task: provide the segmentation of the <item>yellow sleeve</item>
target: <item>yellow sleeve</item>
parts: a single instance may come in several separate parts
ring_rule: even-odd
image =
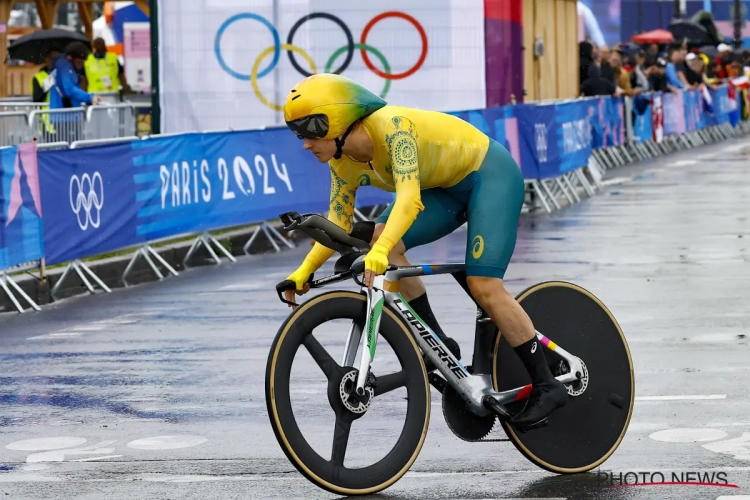
[[[335,168],[331,165],[330,169],[331,175],[331,188],[328,220],[347,231],[351,233],[355,206],[355,200],[357,185],[348,182],[337,173]],[[311,272],[315,271],[336,252],[316,242],[311,250],[305,259],[309,264],[313,268]]]
[[[420,189],[418,152],[416,131],[413,123],[405,117],[395,116],[391,120],[385,136],[388,153],[391,163],[396,195],[396,199],[385,227],[377,242],[385,247],[390,252],[407,231],[424,207],[421,201]]]

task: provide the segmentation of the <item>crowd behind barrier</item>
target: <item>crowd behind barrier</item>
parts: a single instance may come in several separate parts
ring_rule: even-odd
[[[179,274],[150,246],[155,243],[194,235],[195,240],[184,260],[185,267],[197,248],[203,244],[216,263],[222,262],[217,251],[232,262],[236,259],[211,235],[212,231],[257,224],[257,229],[244,248],[245,253],[258,235],[266,236],[278,252],[281,245],[295,246],[269,223],[286,211],[325,213],[329,207],[330,171],[318,163],[284,127],[254,130],[203,132],[48,143],[28,142],[0,149],[0,207],[0,286],[21,313],[25,311],[16,294],[38,311],[38,307],[9,276],[13,273],[38,268],[43,278],[45,265],[68,264],[65,271],[52,289],[52,296],[71,273],[77,274],[91,294],[96,291],[92,282],[108,293],[110,289],[81,260],[114,251],[132,250],[134,254],[121,279],[127,287],[127,277],[139,259],[144,259],[159,278],[164,278],[156,262],[173,275]],[[749,131],[745,95],[726,86],[714,91],[655,92],[631,98],[601,97],[534,103],[451,113],[473,124],[505,146],[518,163],[526,181],[528,196],[527,209],[550,212],[594,194],[603,188],[602,176],[607,169],[682,149],[741,135]],[[358,219],[368,218],[360,210],[389,203],[395,196],[371,187],[365,174],[360,179],[356,202]]]

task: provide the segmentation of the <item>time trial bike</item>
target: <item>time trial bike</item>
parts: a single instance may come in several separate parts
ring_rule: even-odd
[[[615,452],[626,432],[632,414],[635,390],[633,366],[628,344],[614,316],[595,295],[575,284],[558,281],[541,282],[528,288],[515,297],[531,318],[553,375],[566,386],[570,399],[537,429],[520,432],[507,421],[522,408],[531,390],[530,379],[520,360],[485,311],[477,304],[472,364],[464,367],[399,294],[399,281],[407,277],[450,274],[471,297],[463,264],[389,266],[384,275],[376,277],[371,291],[358,277],[364,272],[363,258],[370,246],[375,224],[371,222],[356,222],[350,234],[320,215],[291,212],[280,215],[287,231],[298,230],[341,255],[334,265],[334,275],[308,280],[312,289],[352,279],[360,286],[360,292],[336,290],[314,296],[294,309],[279,328],[268,355],[265,386],[268,415],[278,443],[287,457],[302,475],[324,490],[343,495],[373,494],[394,484],[410,469],[425,443],[431,408],[430,384],[441,393],[443,415],[450,430],[461,439],[474,442],[485,441],[497,420],[518,451],[536,466],[559,474],[583,473],[600,465]],[[302,434],[294,409],[290,389],[293,361],[303,345],[327,379],[326,394],[335,419],[330,458],[319,454]],[[375,406],[378,398],[398,388],[406,389],[406,418],[397,441],[381,460],[364,467],[348,467],[343,464],[352,424]],[[340,364],[324,349],[312,331],[339,318],[349,324]],[[401,370],[382,374],[372,367],[378,345],[384,340],[397,356]],[[298,306],[284,299],[282,292],[296,288],[293,282],[284,280],[275,287],[282,302]]]

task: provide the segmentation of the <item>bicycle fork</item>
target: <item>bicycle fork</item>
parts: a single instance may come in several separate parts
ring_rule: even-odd
[[[370,289],[364,288],[367,296],[367,310],[368,312],[364,328],[364,332],[366,339],[366,344],[361,357],[356,388],[356,394],[362,397],[365,393],[364,387],[368,376],[371,363],[374,358],[382,312],[385,300],[385,295],[382,289]]]

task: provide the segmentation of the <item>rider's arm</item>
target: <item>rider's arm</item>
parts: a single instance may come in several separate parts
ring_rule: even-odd
[[[331,186],[329,212],[328,219],[335,224],[348,232],[352,230],[355,205],[355,198],[357,185],[349,182],[340,176],[337,172],[335,168],[331,165]],[[305,259],[312,268],[312,273],[316,270],[334,254],[334,250],[328,248],[316,242],[312,249]]]
[[[384,229],[377,242],[385,247],[389,253],[403,236],[425,206],[421,203],[417,139],[413,123],[406,118],[397,116],[392,118],[392,122],[386,135],[386,142],[392,167],[392,173],[395,185],[396,199]]]

